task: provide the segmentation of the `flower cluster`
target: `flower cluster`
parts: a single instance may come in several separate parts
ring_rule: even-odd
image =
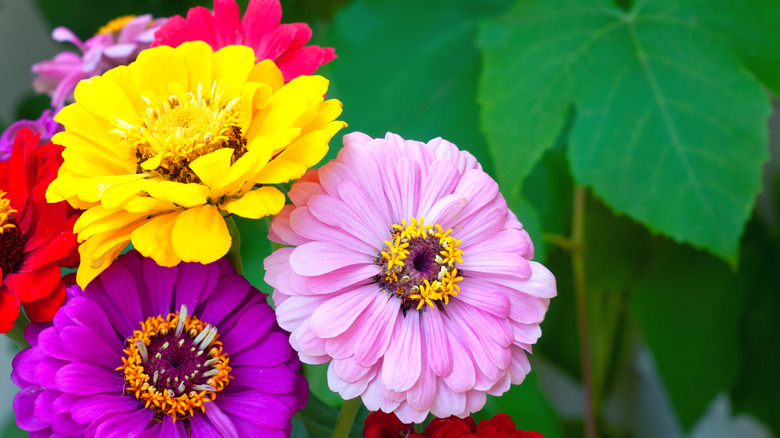
[[[517,430],[509,417],[502,414],[476,425],[469,415],[483,408],[488,394],[500,396],[530,372],[528,354],[541,335],[540,324],[556,291],[554,275],[534,259],[534,244],[493,181],[473,156],[440,137],[423,144],[391,133],[380,139],[356,132],[345,135],[337,158],[317,169],[333,138],[344,126],[341,101],[327,98],[328,79],[313,74],[318,67],[335,59],[335,50],[308,44],[313,32],[305,23],[282,24],[279,0],[250,0],[242,17],[235,0],[214,0],[213,10],[195,6],[184,16],[153,19],[151,15],[119,17],[84,42],[66,28],[56,28],[53,39],[73,43],[82,53],[65,52],[33,66],[35,90],[52,95],[52,107],[36,121],[19,121],[0,137],[0,287],[0,328],[28,346],[14,358],[12,379],[21,389],[13,401],[17,424],[37,437],[163,436],[290,437],[293,415],[307,404],[308,384],[300,364],[327,364],[328,387],[346,400],[359,399],[370,411],[363,436],[374,438],[530,438],[542,435]],[[250,219],[271,218],[268,239],[280,245],[264,262],[264,280],[274,288],[270,298],[243,278],[239,231],[234,216]],[[437,417],[420,433],[410,423],[422,423],[430,413]]]

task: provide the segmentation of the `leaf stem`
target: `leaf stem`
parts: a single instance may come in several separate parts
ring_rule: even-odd
[[[543,233],[542,238],[545,241],[555,245],[568,252],[574,252],[576,249],[574,242],[569,238],[565,236],[553,233]]]
[[[240,250],[241,242],[240,233],[234,220],[232,215],[225,217],[225,221],[232,239],[230,247],[226,256],[236,270],[238,274],[243,276],[243,269]]]
[[[585,438],[596,438],[596,422],[594,406],[594,393],[593,378],[591,364],[589,338],[588,313],[586,288],[585,251],[586,242],[585,237],[585,189],[577,185],[574,192],[573,203],[572,234],[571,241],[574,250],[571,251],[576,301],[580,351],[580,356],[583,384],[585,412]]]
[[[4,333],[18,345],[20,349],[29,348],[31,344],[29,344],[24,336],[25,327],[26,328],[30,321],[24,312],[20,311],[19,315],[16,320],[13,327],[9,332]]]
[[[362,404],[360,397],[357,397],[350,400],[345,400],[343,404],[333,432],[333,438],[347,438],[349,435],[357,414]]]

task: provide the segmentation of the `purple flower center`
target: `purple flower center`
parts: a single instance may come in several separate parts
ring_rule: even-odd
[[[381,268],[380,272],[375,278],[381,289],[391,296],[400,298],[402,311],[406,312],[413,307],[420,311],[426,303],[431,307],[448,303],[449,296],[456,295],[459,289],[456,283],[462,279],[455,267],[455,262],[461,262],[462,251],[457,248],[460,242],[450,236],[451,230],[444,231],[440,226],[423,225],[423,219],[412,218],[409,224],[404,220],[401,225],[393,225],[391,240],[385,241],[386,247],[379,254],[377,261]]]
[[[155,418],[160,421],[163,415],[168,415],[175,419],[185,419],[193,415],[194,408],[205,412],[203,403],[215,399],[217,393],[226,387],[229,381],[231,368],[228,364],[228,355],[222,351],[221,342],[217,340],[217,328],[202,322],[197,317],[187,315],[187,306],[183,305],[180,312],[169,314],[165,319],[160,315],[152,317],[141,323],[142,329],[134,331],[133,336],[127,339],[127,357],[122,359],[124,365],[117,369],[123,371],[127,390],[155,412]]]

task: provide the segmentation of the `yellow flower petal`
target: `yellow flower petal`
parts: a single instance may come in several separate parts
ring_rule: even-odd
[[[180,213],[176,213],[160,215],[147,221],[141,226],[135,229],[131,234],[132,244],[143,256],[153,258],[160,266],[174,266],[181,262],[181,258],[177,255],[173,249],[172,240],[172,233],[174,225]]]
[[[188,88],[192,89],[196,89],[198,83],[209,84],[213,82],[213,50],[205,41],[193,41],[192,42],[181,44],[177,49],[178,54],[184,62],[188,71],[189,81]]]
[[[285,195],[274,187],[265,186],[251,191],[245,194],[239,199],[229,201],[224,204],[223,209],[231,213],[247,218],[258,219],[262,217],[278,213],[283,207],[285,203]]]
[[[214,79],[221,79],[228,95],[236,96],[240,95],[241,88],[255,65],[254,58],[254,52],[251,48],[241,45],[231,45],[218,50],[213,56],[213,61]]]
[[[150,171],[155,169],[160,166],[160,163],[162,158],[162,154],[159,154],[141,163],[141,167],[146,170]]]
[[[184,262],[199,262],[204,264],[213,262],[225,255],[229,249],[232,241],[225,221],[215,205],[204,205],[185,210],[177,217],[171,234],[173,250]]]
[[[129,124],[137,124],[141,121],[136,110],[133,107],[123,89],[109,79],[99,76],[81,82],[77,85],[74,92],[74,96],[78,104],[90,112],[106,120],[110,123],[120,120]]]
[[[78,237],[79,241],[84,241],[97,234],[124,227],[145,217],[146,213],[129,213],[122,210],[112,210],[106,209],[101,206],[96,206],[84,212],[78,219],[74,225],[73,233],[78,233]]]
[[[105,270],[127,245],[130,241],[130,235],[132,231],[137,225],[132,223],[122,228],[115,229],[94,235],[79,246],[79,251],[81,258],[81,262],[77,272],[77,282],[80,287],[84,288],[98,275]]]
[[[299,178],[305,173],[308,168],[300,163],[293,161],[277,157],[265,166],[257,173],[253,179],[256,183],[267,184],[278,184],[288,182],[293,179]]]
[[[169,201],[183,207],[190,207],[205,204],[210,191],[208,187],[200,184],[187,184],[175,182],[159,180],[145,180],[143,190],[153,197],[159,199]]]
[[[217,180],[229,171],[231,158],[235,150],[228,148],[223,148],[198,158],[190,163],[190,167],[202,181],[209,187],[213,187]]]
[[[269,85],[274,93],[279,90],[284,84],[283,76],[281,72],[274,62],[268,59],[265,59],[254,66],[247,79],[249,81],[260,82]]]

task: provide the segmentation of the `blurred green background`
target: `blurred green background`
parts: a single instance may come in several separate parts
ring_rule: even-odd
[[[767,437],[780,435],[780,268],[778,172],[780,120],[774,114],[773,96],[780,92],[780,40],[773,26],[780,22],[780,5],[775,1],[699,0],[519,0],[283,0],[283,22],[306,21],[314,31],[312,43],[335,47],[338,58],[317,72],[331,80],[328,96],[342,100],[348,128],[381,137],[388,131],[422,141],[441,136],[472,152],[498,181],[508,202],[535,240],[537,257],[558,277],[558,297],[553,299],[532,359],[533,370],[524,383],[500,398],[491,397],[478,419],[507,411],[520,428],[538,430],[549,438],[583,436],[584,408],[576,289],[585,294],[595,425],[603,437]],[[116,3],[96,0],[0,0],[0,128],[20,118],[36,119],[49,100],[32,92],[30,65],[71,47],[50,41],[51,28],[64,24],[85,40],[110,19],[125,14],[183,15],[192,5],[212,3],[189,0],[130,0]],[[328,436],[341,400],[327,389],[323,366],[305,368],[316,398],[296,419],[294,436]],[[239,220],[246,276],[265,292],[261,260],[272,251],[265,237],[268,221]],[[25,436],[13,426],[9,375],[13,346],[2,338],[0,417],[7,425],[0,437]],[[329,157],[335,156],[341,142],[339,136],[333,140]]]

